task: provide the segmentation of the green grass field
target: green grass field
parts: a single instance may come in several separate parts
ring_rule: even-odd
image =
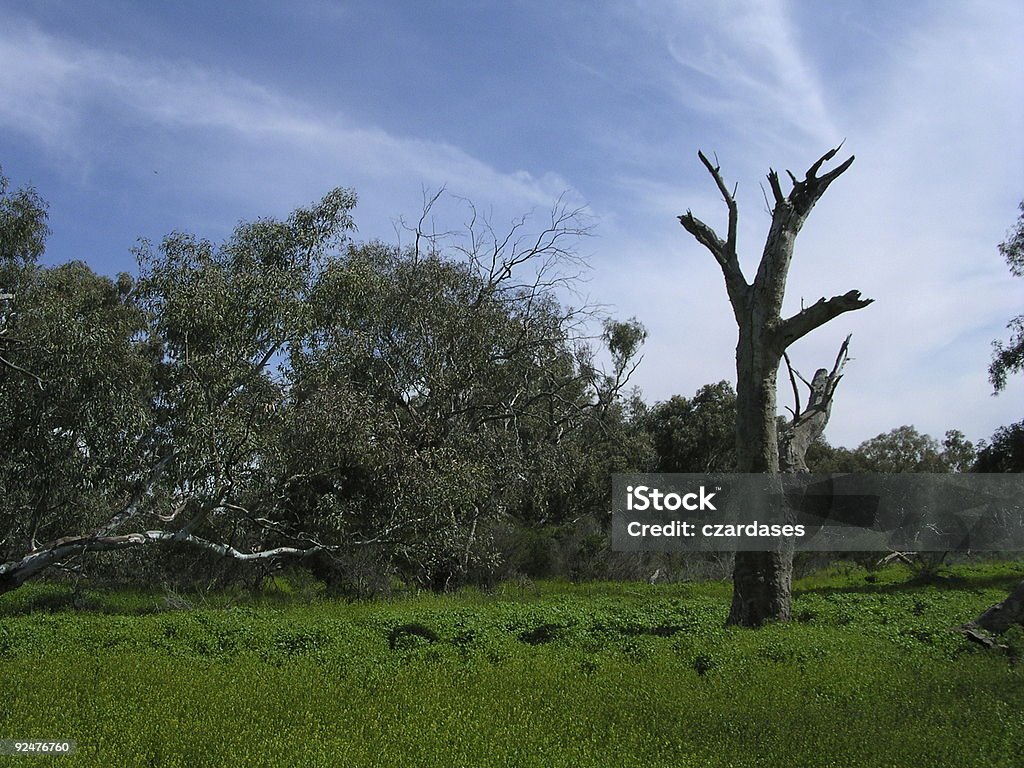
[[[0,757],[10,765],[179,766],[230,765],[311,766],[1010,766],[1024,766],[1024,671],[1005,655],[982,650],[949,631],[1003,596],[1024,574],[1021,564],[954,568],[940,584],[915,585],[905,570],[836,570],[798,582],[794,623],[750,631],[723,628],[729,592],[728,584],[544,584],[355,604],[272,590],[252,600],[222,596],[194,610],[165,610],[160,595],[86,592],[72,609],[66,586],[34,585],[0,598],[0,738],[75,739],[78,753],[59,757]]]

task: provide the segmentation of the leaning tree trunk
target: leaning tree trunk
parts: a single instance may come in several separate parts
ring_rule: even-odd
[[[737,473],[778,473],[780,469],[776,414],[776,375],[787,346],[840,314],[867,306],[872,300],[862,299],[857,291],[819,301],[788,318],[782,318],[781,311],[795,239],[810,212],[832,181],[851,167],[853,156],[823,176],[816,176],[822,165],[837,154],[839,147],[828,151],[812,165],[801,181],[789,173],[793,186],[788,195],[783,194],[778,174],[770,170],[768,178],[774,198],[771,226],[754,281],[749,283],[741,270],[736,249],[737,205],[719,170],[701,151],[697,155],[714,180],[728,208],[728,233],[724,242],[712,228],[688,212],[678,218],[683,227],[714,256],[721,269],[738,328],[736,440],[737,438]],[[791,611],[792,552],[783,547],[769,552],[737,552],[733,574],[734,592],[728,623],[755,627],[767,620],[788,620]]]
[[[173,454],[168,454],[153,467],[147,481],[128,504],[97,529],[85,535],[66,536],[35,547],[32,551],[19,558],[0,563],[0,595],[14,590],[51,568],[88,552],[105,552],[148,547],[173,546],[188,546],[209,551],[223,557],[246,563],[274,562],[282,560],[302,560],[324,555],[329,556],[337,549],[309,541],[306,547],[280,546],[259,551],[243,552],[226,543],[203,539],[193,534],[191,530],[210,515],[222,510],[220,497],[214,504],[200,505],[200,511],[177,531],[150,530],[118,535],[118,529],[141,516],[156,483],[173,459]],[[188,504],[181,504],[168,516],[157,516],[164,522],[170,522],[191,508]]]
[[[333,549],[320,545],[312,545],[305,548],[282,546],[261,551],[243,552],[228,544],[200,538],[183,529],[176,531],[153,530],[120,535],[95,534],[63,537],[41,546],[17,560],[0,563],[0,595],[18,588],[26,582],[51,567],[86,552],[105,552],[161,545],[184,545],[201,548],[226,558],[242,562],[274,562],[286,559],[300,560],[324,553],[329,554]]]

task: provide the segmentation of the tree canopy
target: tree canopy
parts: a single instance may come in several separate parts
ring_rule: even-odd
[[[656,471],[670,473],[731,472],[735,466],[735,412],[736,394],[731,384],[723,381],[703,386],[690,399],[677,395],[652,407],[642,421],[651,436],[656,454]]]
[[[974,467],[974,471],[981,472],[1024,472],[1024,420],[1014,424],[998,428],[989,440],[981,442]]]
[[[1024,313],[1011,319],[1007,326],[1011,333],[1010,340],[1006,343],[999,341],[993,341],[993,358],[989,368],[990,379],[996,393],[1005,389],[1008,375],[1024,370]],[[1024,277],[1024,200],[1019,205],[1021,215],[1002,243],[997,247],[1015,277]]]
[[[583,212],[560,203],[534,232],[523,218],[502,235],[489,226],[455,240],[418,232],[411,246],[351,241],[356,194],[340,188],[285,218],[244,222],[220,245],[181,231],[137,247],[138,275],[106,278],[80,263],[40,267],[46,234],[46,206],[32,189],[10,192],[4,179],[0,199],[0,361],[0,537],[0,588],[9,589],[56,564],[79,563],[89,551],[188,547],[239,562],[274,563],[286,557],[359,590],[394,576],[440,587],[498,567],[495,533],[503,525],[555,525],[587,515],[602,523],[607,514],[608,472],[646,461],[647,439],[627,425],[633,416],[622,396],[646,333],[638,322],[601,318],[593,308],[567,306],[563,290],[581,265],[571,243],[587,233]],[[611,368],[596,364],[602,344]]]

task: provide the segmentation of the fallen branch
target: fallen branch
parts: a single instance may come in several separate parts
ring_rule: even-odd
[[[20,559],[0,564],[0,594],[14,590],[40,573],[70,557],[89,552],[120,550],[155,544],[182,544],[203,548],[221,556],[243,562],[263,562],[286,558],[302,559],[323,552],[336,552],[338,547],[315,546],[304,548],[283,546],[254,552],[243,552],[230,545],[201,538],[185,531],[167,531],[153,530],[120,535],[104,535],[98,534],[60,538],[29,553]]]
[[[980,645],[990,650],[999,650],[1005,652],[1010,649],[1007,645],[998,643],[991,637],[978,631],[978,628],[972,623],[968,623],[952,630],[962,635],[970,641]]]
[[[907,566],[913,566],[914,562],[910,556],[917,553],[907,553],[898,551],[894,551],[879,560],[877,564],[879,567],[887,565],[898,560],[902,560]]]

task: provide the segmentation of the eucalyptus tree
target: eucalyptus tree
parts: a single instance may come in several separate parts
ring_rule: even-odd
[[[350,242],[355,194],[339,188],[286,218],[243,223],[219,246],[186,233],[173,233],[158,244],[140,243],[138,279],[107,280],[78,265],[32,270],[22,255],[42,252],[44,207],[21,206],[28,214],[4,218],[5,267],[20,263],[19,289],[5,314],[2,431],[13,447],[3,459],[1,592],[90,552],[186,546],[244,563],[274,563],[286,558],[354,580],[368,568],[381,578],[394,571],[430,586],[444,586],[498,559],[488,527],[501,519],[529,524],[578,514],[580,492],[596,475],[587,448],[597,429],[611,435],[644,333],[639,323],[606,322],[603,333],[592,333],[594,310],[564,305],[561,297],[582,264],[571,245],[587,233],[582,211],[558,204],[545,224],[530,233],[523,218],[501,235],[487,225],[449,241],[421,231],[409,246]],[[609,349],[613,368],[606,374],[594,363],[599,338]]]
[[[1005,388],[1008,374],[1024,370],[1024,313],[1011,319],[1008,326],[1012,336],[1007,344],[999,341],[993,342],[993,358],[989,368],[990,380],[997,394]],[[1018,277],[1024,277],[1024,202],[1020,202],[1021,214],[1016,223],[999,247],[999,251],[1004,258],[1012,274]]]
[[[38,266],[38,261],[45,249],[45,242],[49,232],[47,224],[47,205],[32,187],[11,190],[8,178],[0,171],[0,367],[8,372],[15,371],[25,375],[32,375],[11,360],[9,352],[25,342],[16,336],[11,327],[11,318],[17,314],[19,304],[25,302],[24,289],[31,280]]]
[[[246,562],[309,554],[310,547],[279,545],[261,551],[245,546],[264,540],[247,536],[248,504],[268,484],[264,470],[271,447],[269,427],[285,391],[275,369],[277,358],[302,336],[302,302],[319,259],[352,225],[349,212],[355,201],[352,193],[337,189],[313,207],[298,210],[286,221],[262,220],[242,225],[219,247],[185,234],[171,234],[155,248],[144,242],[139,248],[140,276],[134,284],[126,275],[114,283],[74,264],[40,271],[15,326],[28,340],[18,364],[39,382],[39,392],[31,397],[25,387],[9,401],[11,412],[36,423],[44,442],[33,448],[24,429],[18,444],[33,451],[33,472],[4,478],[17,493],[4,499],[6,562],[0,564],[0,591],[11,589],[49,568],[92,551],[123,550],[163,544],[191,545]],[[35,477],[46,491],[38,521],[16,498],[31,491]],[[20,424],[11,419],[5,426],[16,434]]]
[[[990,472],[1024,472],[1024,422],[1006,427],[1001,427],[993,437],[990,445],[982,448],[978,455],[975,471]],[[989,368],[990,380],[997,394],[1005,388],[1008,374],[1024,371],[1024,313],[1013,318],[1008,325],[1012,335],[1008,344],[993,341],[993,358]],[[965,628],[969,633],[974,625],[991,632],[1002,633],[1014,625],[1024,624],[1024,580],[1004,600],[988,609]],[[1011,271],[1016,277],[1024,277],[1024,201],[1020,205],[1021,215],[999,248]]]
[[[688,473],[717,472],[731,471],[735,465],[735,428],[736,394],[730,383],[724,381],[713,384],[704,385],[690,398],[677,395],[652,407],[642,420],[651,437],[656,454],[656,471]]]
[[[1010,425],[999,427],[987,442],[981,441],[973,468],[974,472],[1024,472],[1024,420]]]
[[[354,246],[323,273],[310,296],[314,334],[292,355],[288,450],[280,476],[288,524],[336,541],[361,540],[378,553],[372,567],[395,570],[427,586],[442,587],[490,570],[501,556],[492,537],[495,524],[552,525],[595,510],[601,495],[593,491],[594,462],[614,462],[614,452],[595,452],[616,422],[619,394],[628,381],[644,333],[639,323],[606,321],[601,335],[613,361],[609,374],[597,369],[586,323],[593,310],[563,305],[557,292],[570,270],[580,265],[568,243],[586,233],[581,211],[558,206],[537,233],[521,234],[521,221],[499,237],[488,227],[464,232],[460,238],[430,236],[417,229],[413,245],[405,248],[376,243]],[[325,410],[343,410],[345,415],[323,422]],[[344,569],[350,561],[340,556],[331,563]]]

